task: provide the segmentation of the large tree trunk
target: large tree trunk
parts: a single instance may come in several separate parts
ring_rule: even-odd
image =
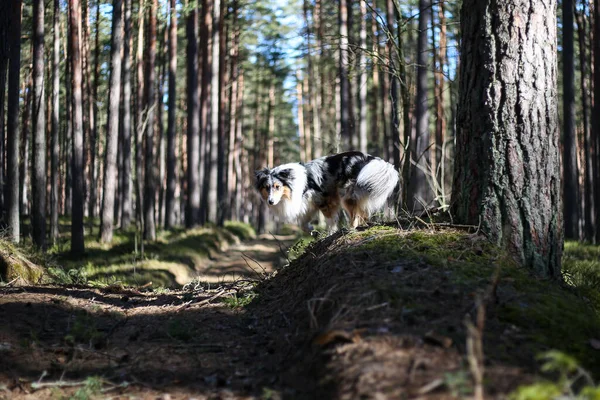
[[[565,237],[571,239],[579,239],[579,203],[578,199],[579,191],[577,161],[575,118],[575,87],[574,64],[574,37],[573,4],[572,0],[562,0],[563,24],[563,107],[563,164],[564,184],[563,189],[564,209]]]
[[[101,243],[111,243],[113,234],[113,224],[115,196],[117,191],[117,156],[119,137],[119,112],[121,88],[122,62],[121,55],[123,44],[123,21],[122,14],[123,4],[122,0],[113,0],[112,26],[111,45],[111,62],[108,107],[107,128],[104,169],[102,207],[101,216],[100,239]]]
[[[51,143],[51,172],[50,221],[50,234],[53,244],[57,241],[59,234],[59,160],[60,151],[59,140],[59,130],[60,126],[59,122],[60,108],[59,96],[60,86],[60,72],[59,68],[60,62],[60,36],[59,32],[60,14],[60,0],[54,0],[53,31],[54,38],[53,43],[52,86],[52,120]]]
[[[155,163],[153,155],[154,151],[154,134],[156,105],[155,86],[156,70],[155,72],[156,57],[157,21],[156,15],[157,11],[157,0],[151,0],[149,11],[149,16],[146,59],[145,84],[145,107],[147,111],[145,159],[144,200],[144,238],[147,240],[155,240],[156,236],[155,221],[155,198],[156,192]]]
[[[187,192],[187,199],[185,215],[185,223],[186,227],[190,228],[200,223],[200,183],[199,179],[200,147],[200,109],[198,88],[198,10],[195,4],[187,18],[186,28],[187,36],[187,45],[186,49],[187,61]]]
[[[84,252],[84,205],[83,146],[83,115],[82,92],[82,67],[80,45],[80,28],[81,17],[79,0],[72,0],[69,2],[70,10],[70,57],[72,65],[72,114],[73,119],[72,128],[73,132],[72,147],[72,205],[71,244],[71,252],[76,255]]]
[[[176,92],[177,52],[177,23],[176,0],[170,0],[169,53],[169,66],[168,121],[167,144],[167,167],[166,188],[165,211],[165,228],[170,229],[176,224],[175,217],[175,194],[177,178],[176,137]]]
[[[457,119],[457,149],[452,201],[455,221],[480,226],[483,232],[516,256],[518,261],[542,275],[559,278],[563,236],[558,133],[556,71],[556,3],[536,0],[514,0],[503,2],[464,0],[461,16],[461,31],[463,35],[461,47],[459,99]]]
[[[131,158],[131,136],[132,132],[131,117],[131,108],[132,78],[131,74],[132,70],[131,50],[132,46],[131,24],[132,6],[132,0],[124,0],[124,37],[123,60],[123,77],[122,77],[123,91],[122,145],[123,169],[120,175],[123,195],[121,217],[121,228],[126,229],[130,226],[132,217],[132,180],[131,173],[132,169]]]
[[[20,139],[19,120],[20,59],[21,45],[20,46],[21,30],[21,15],[22,9],[21,0],[10,0],[10,11],[9,48],[10,54],[8,76],[7,109],[7,196],[7,210],[8,232],[10,240],[16,243],[20,242],[20,216],[19,207],[20,203],[19,194],[20,173],[19,168],[20,159],[19,154]]]
[[[33,127],[33,143],[32,160],[33,164],[32,185],[32,240],[40,249],[45,249],[46,244],[46,153],[45,112],[46,108],[45,101],[44,74],[44,20],[45,8],[43,0],[33,0],[33,103],[32,107]]]

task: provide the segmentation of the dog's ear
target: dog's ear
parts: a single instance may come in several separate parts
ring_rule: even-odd
[[[287,180],[293,177],[293,170],[291,169],[283,169],[285,170],[278,171],[277,176],[282,179]]]
[[[267,178],[270,171],[268,168],[264,168],[264,169],[255,171],[255,187],[260,188],[262,182]]]

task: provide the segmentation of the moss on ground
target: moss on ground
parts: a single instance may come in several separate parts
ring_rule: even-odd
[[[166,287],[171,288],[182,285],[192,280],[207,263],[210,257],[227,249],[229,245],[255,237],[254,230],[247,224],[228,222],[224,228],[210,227],[187,230],[179,229],[158,232],[157,241],[144,243],[143,255],[139,234],[133,230],[115,230],[112,243],[108,244],[98,242],[97,225],[93,225],[86,239],[86,250],[85,255],[74,257],[69,254],[68,233],[61,237],[61,242],[51,249],[51,253],[62,267],[62,271],[54,271],[54,277],[61,283],[81,283],[73,281],[73,277],[82,278],[92,284],[103,285],[119,283],[125,285],[139,286],[151,282],[154,288]],[[68,274],[69,270],[78,272]]]
[[[591,346],[590,339],[597,339],[600,331],[600,310],[586,287],[572,282],[568,285],[538,278],[516,264],[510,256],[481,236],[454,229],[417,229],[408,231],[388,226],[374,226],[363,230],[337,233],[307,246],[306,251],[270,281],[259,287],[260,298],[250,306],[266,316],[284,314],[285,318],[268,320],[275,332],[277,324],[286,327],[286,331],[299,332],[291,341],[297,344],[332,331],[344,341],[360,332],[360,342],[336,348],[322,373],[337,393],[351,393],[353,382],[367,379],[375,355],[369,355],[367,364],[365,354],[381,354],[381,364],[386,364],[385,355],[397,352],[407,358],[430,359],[423,385],[434,380],[436,368],[459,368],[468,364],[465,357],[466,332],[464,322],[466,314],[473,318],[478,298],[487,298],[483,346],[487,368],[488,390],[494,393],[507,393],[539,372],[538,354],[555,349],[570,355],[595,376],[600,377],[600,353]],[[429,343],[432,332],[450,342],[455,352],[441,353],[434,349],[424,349],[420,343]],[[393,381],[401,380],[405,370],[412,368],[399,359],[385,367]],[[586,248],[578,257],[587,264],[598,249]],[[572,257],[567,244],[565,267],[574,273],[568,257]],[[386,378],[381,377],[372,390],[385,385]],[[415,376],[407,378],[419,382]]]

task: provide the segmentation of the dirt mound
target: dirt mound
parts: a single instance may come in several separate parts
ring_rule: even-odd
[[[485,392],[487,396],[501,396],[530,381],[538,368],[536,356],[541,351],[556,348],[578,356],[581,362],[596,373],[600,372],[599,364],[589,343],[600,327],[598,316],[575,294],[555,283],[540,281],[514,265],[511,260],[482,237],[455,230],[431,231],[427,230],[405,231],[393,228],[377,227],[354,233],[338,233],[308,247],[303,255],[260,288],[260,297],[251,310],[278,345],[284,372],[282,382],[292,397],[353,399],[358,398],[463,397],[477,390],[474,378],[475,369],[485,370]],[[477,324],[483,328],[483,354],[467,350],[467,338],[477,345]],[[574,321],[573,311],[579,315],[570,329],[561,328],[561,321]],[[467,334],[466,322],[476,330]]]

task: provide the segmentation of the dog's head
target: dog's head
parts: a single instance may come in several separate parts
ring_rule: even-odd
[[[267,168],[255,172],[255,186],[263,199],[270,206],[276,205],[283,199],[291,200],[291,186],[290,182],[293,178],[293,171],[290,169],[281,169],[277,167],[271,170]]]

